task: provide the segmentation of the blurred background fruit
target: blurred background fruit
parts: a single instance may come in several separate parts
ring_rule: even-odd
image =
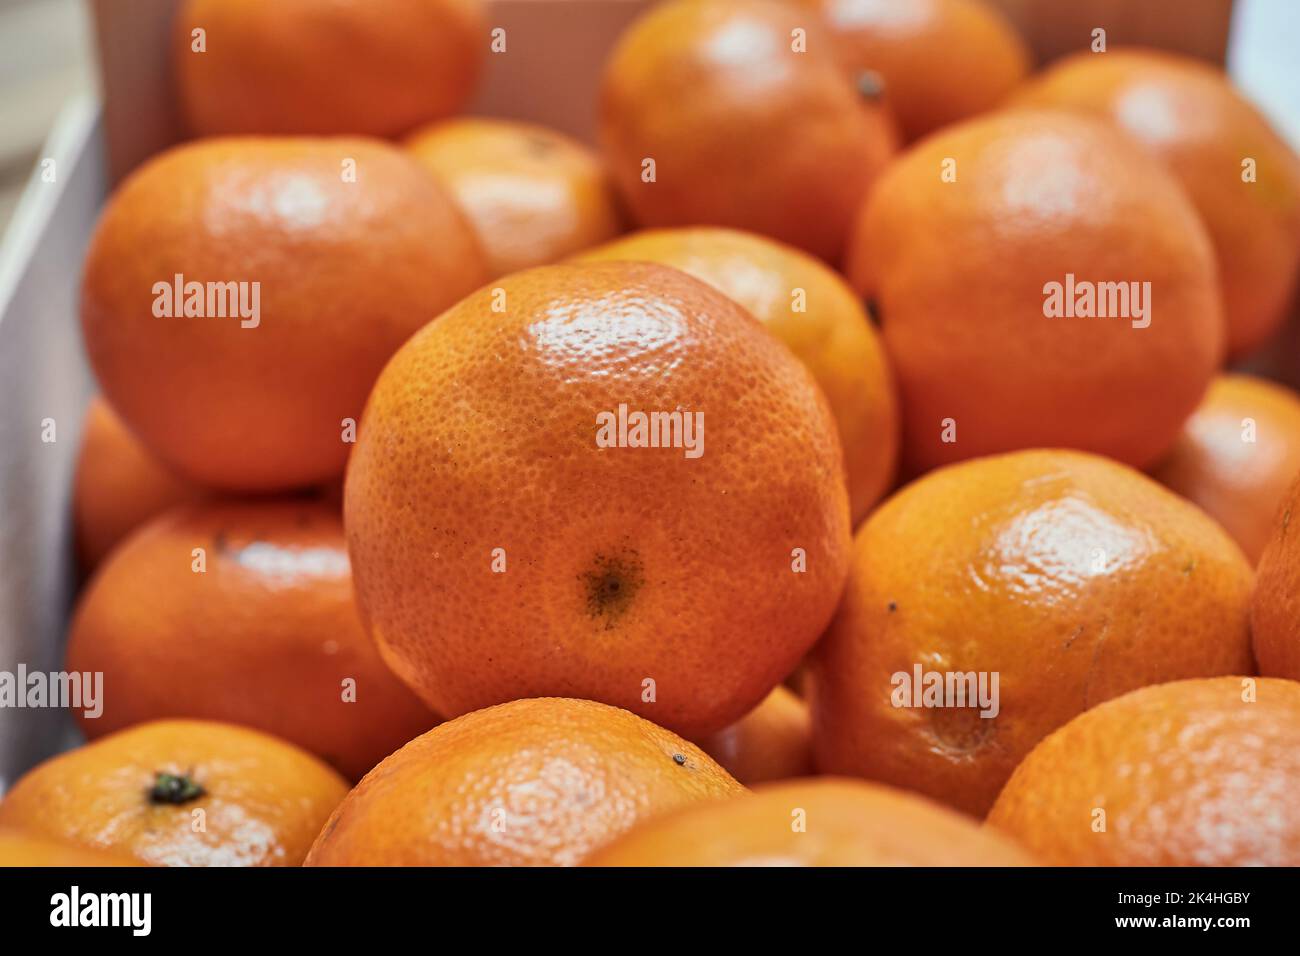
[[[727,800],[688,806],[644,824],[590,856],[587,866],[1034,866],[1034,860],[1009,839],[929,800],[886,787],[847,779],[821,778],[766,785]]]
[[[357,617],[342,523],[336,508],[309,501],[214,502],[171,511],[147,524],[112,554],[81,597],[70,632],[66,667],[73,671],[104,674],[103,716],[78,721],[90,740],[140,722],[169,717],[203,718],[251,726],[305,748],[354,781],[407,741],[439,721],[384,664]]]
[[[1012,111],[972,120],[936,134],[909,150],[883,175],[859,218],[847,262],[849,279],[872,302],[902,393],[904,466],[910,473],[980,455],[1029,447],[1071,447],[1102,453],[1138,467],[1151,464],[1172,445],[1186,417],[1194,410],[1222,357],[1223,323],[1211,244],[1193,207],[1170,174],[1150,162],[1139,146],[1101,122],[1060,112]],[[1142,309],[1137,308],[1143,286],[1111,305],[1112,317],[1048,316],[1049,282],[1064,288],[1076,278],[1087,283],[1140,280],[1151,283]]]
[[[860,776],[919,791],[977,816],[985,813],[1018,762],[1043,736],[1084,710],[1138,686],[1185,677],[1253,673],[1249,625],[1252,571],[1235,542],[1200,510],[1139,473],[1097,456],[1061,451],[1032,451],[984,458],[937,470],[893,495],[858,531],[846,593],[830,629],[810,657],[814,750],[819,771]],[[897,706],[895,675],[914,676],[917,666],[928,672],[998,675],[994,713],[984,718],[980,705],[919,707],[906,694]]]
[[[345,523],[361,612],[387,663],[436,710],[449,717],[514,698],[559,695],[589,698],[627,708],[689,737],[701,737],[740,719],[791,671],[829,621],[843,583],[851,541],[843,460],[830,410],[808,371],[749,314],[710,286],[674,269],[649,263],[597,262],[544,267],[510,276],[466,298],[414,337],[389,363],[372,392],[347,472]],[[681,411],[701,445],[679,431],[677,447],[601,447],[599,418],[621,409],[627,414]]]
[[[405,143],[410,152],[437,177],[473,225],[487,259],[489,278],[553,262],[614,237],[622,230],[617,200],[599,157],[590,148],[564,135],[534,124],[482,118],[459,118],[418,129]]]
[[[132,530],[172,506],[199,500],[205,493],[201,487],[176,475],[143,447],[101,397],[96,397],[89,403],[83,428],[72,495],[78,561],[83,571],[90,571]]]
[[[298,866],[331,811],[347,793],[347,784],[336,772],[298,748],[258,731],[211,721],[167,720],[139,725],[46,760],[15,783],[0,803],[0,824],[33,835],[129,855],[147,864],[175,866]]]
[[[177,16],[174,44],[175,68],[184,115],[193,134],[204,136],[230,134],[358,134],[396,136],[422,123],[448,116],[463,107],[473,92],[490,40],[481,0],[279,0],[186,0]],[[196,53],[192,31],[203,29],[205,49]]]
[[[895,150],[896,134],[891,117],[870,92],[859,89],[838,68],[820,24],[798,7],[760,0],[669,0],[646,13],[622,36],[607,65],[601,100],[601,139],[609,167],[634,219],[644,226],[718,225],[749,229],[789,243],[833,263],[839,261],[854,210]],[[653,181],[647,181],[648,160],[653,160]]]
[[[765,782],[809,776],[813,771],[810,715],[807,704],[786,687],[778,684],[759,705],[734,724],[702,739],[699,745],[737,780],[747,786]]]
[[[846,462],[853,522],[857,524],[893,484],[899,445],[897,401],[893,377],[877,334],[853,291],[840,276],[817,259],[774,240],[743,231],[712,227],[644,230],[589,251],[578,258],[585,260],[632,260],[656,262],[679,269],[715,287],[748,310],[782,340],[807,367],[826,396],[834,413]]]
[[[624,710],[584,700],[541,698],[515,701],[459,717],[416,739],[386,759],[349,794],[323,829],[306,862],[313,866],[386,866],[575,865],[593,850],[642,821],[686,804],[729,796],[744,789],[696,746]]]
[[[407,337],[485,279],[486,268],[473,233],[446,193],[418,163],[396,147],[365,139],[236,138],[207,140],[170,150],[143,167],[112,195],[93,236],[83,278],[82,320],[88,355],[108,400],[147,447],[181,474],[214,486],[250,491],[290,488],[327,481],[341,473],[350,447],[345,419],[359,419],[365,398],[382,365]],[[202,314],[158,317],[158,284],[171,285],[178,274],[188,283],[241,283],[249,304],[256,289],[260,314],[250,319]]]
[[[1287,680],[1222,677],[1162,684],[1137,690],[1083,713],[1040,743],[1016,770],[989,815],[989,824],[1016,838],[1047,864],[1119,866],[1300,866],[1300,805],[1294,798],[1300,787],[1300,684]]]
[[[1300,468],[1300,396],[1286,387],[1247,375],[1231,374],[1215,378],[1200,406],[1187,422],[1171,453],[1152,472],[1153,477],[1199,506],[1231,534],[1252,564],[1257,562],[1271,533],[1278,506]]]
[[[1291,304],[1300,267],[1300,159],[1246,98],[1236,91],[1221,71],[1195,59],[1159,51],[1112,49],[1101,55],[1080,53],[1059,62],[1017,94],[1017,104],[1071,108],[1117,124],[1164,160],[1183,186],[1206,225],[1215,250],[1227,324],[1227,344],[1230,357],[1239,357],[1254,350],[1276,331]]]
[[[821,15],[829,29],[840,61],[852,76],[871,71],[880,77],[883,101],[897,119],[905,140],[914,140],[937,129],[996,107],[1027,75],[1032,63],[1029,51],[1015,29],[994,5],[976,0],[800,0]]]
[[[1262,674],[1300,680],[1300,529],[1300,472],[1277,511],[1272,531],[1259,562],[1252,617],[1252,632],[1256,657]]]

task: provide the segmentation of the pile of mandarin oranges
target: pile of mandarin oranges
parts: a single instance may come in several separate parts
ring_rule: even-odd
[[[1180,54],[1080,38],[1080,52],[1040,66],[1005,16],[984,0],[668,0],[643,6],[606,56],[591,143],[533,123],[465,113],[493,61],[535,41],[497,30],[479,0],[185,0],[175,16],[172,82],[190,137],[135,169],[108,197],[81,268],[81,330],[100,393],[88,409],[72,501],[83,584],[67,633],[66,670],[103,676],[102,714],[77,716],[87,742],[31,769],[0,800],[0,862],[144,865],[1300,865],[1300,393],[1293,320],[1300,253],[1300,159],[1218,67]]]

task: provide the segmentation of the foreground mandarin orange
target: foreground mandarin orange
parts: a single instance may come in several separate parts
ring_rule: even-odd
[[[1194,410],[1220,361],[1224,332],[1212,246],[1193,207],[1171,175],[1126,137],[1099,121],[1060,112],[1026,110],[995,114],[944,130],[916,145],[884,174],[859,218],[847,270],[855,287],[874,302],[902,396],[905,464],[913,472],[979,455],[1045,445],[1081,448],[1137,466],[1150,465],[1172,445],[1186,417]]]
[[[490,44],[481,0],[331,0],[326,4],[315,0],[185,0],[176,15],[175,62],[181,109],[193,133],[206,136],[237,133],[398,135],[417,125],[455,113],[470,97]],[[196,50],[195,30],[202,30],[203,50]]]
[[[1252,630],[1255,652],[1262,674],[1300,680],[1300,475],[1298,475],[1278,510],[1272,532],[1258,565],[1258,577],[1252,613]]]
[[[838,262],[855,208],[896,147],[896,132],[886,109],[843,74],[817,18],[793,6],[762,0],[672,0],[652,8],[628,29],[607,61],[601,100],[601,140],[609,166],[634,218],[643,226],[722,225],[753,230],[791,244],[829,261]]]
[[[436,175],[472,223],[486,255],[491,279],[527,268],[553,263],[579,250],[609,240],[621,230],[621,217],[612,188],[598,156],[587,147],[565,135],[531,123],[473,117],[450,120],[420,129],[406,141],[410,152]]]
[[[307,866],[419,865],[423,866],[572,865],[603,844],[645,820],[689,803],[726,797],[744,789],[696,746],[627,711],[588,701],[542,698],[515,701],[459,717],[410,742],[367,775],[334,813],[311,850]]]
[[[1201,507],[1233,536],[1252,563],[1257,562],[1271,533],[1278,506],[1300,468],[1300,395],[1281,385],[1245,375],[1233,374],[1216,377],[1200,406],[1185,425],[1170,454],[1152,471],[1153,477]]]
[[[169,720],[142,724],[51,758],[24,775],[0,801],[0,826],[15,828],[32,835],[128,855],[148,864],[179,866],[295,866],[301,863],[320,828],[347,791],[347,783],[329,767],[288,743],[250,729],[207,721]]]
[[[1018,839],[1045,862],[1053,865],[1180,866],[1300,866],[1300,733],[1300,684],[1287,680],[1223,677],[1173,682],[1140,689],[1081,714],[1041,742],[1016,770],[989,814],[989,824]]]
[[[1031,66],[1030,53],[1014,28],[994,6],[980,0],[800,0],[824,18],[833,37],[840,61],[853,74],[869,71],[879,75],[884,102],[895,116],[908,141],[995,107],[1024,80]]]
[[[675,269],[644,263],[581,263],[520,272],[463,300],[414,337],[388,364],[370,398],[349,466],[345,494],[345,523],[360,607],[386,661],[438,712],[450,717],[518,697],[561,695],[599,700],[626,708],[687,736],[701,737],[742,717],[791,671],[828,622],[842,586],[850,544],[847,492],[834,420],[812,378],[789,351],[730,298]]]
[[[145,450],[103,399],[98,397],[90,402],[86,412],[73,487],[73,515],[78,559],[83,569],[92,570],[124,538],[138,526],[173,506],[200,499],[205,494],[200,487],[176,475]]]
[[[1245,96],[1235,90],[1221,70],[1192,57],[1155,50],[1113,49],[1100,56],[1084,52],[1061,60],[1019,93],[1016,103],[1067,108],[1110,120],[1143,143],[1176,175],[1206,225],[1214,245],[1225,304],[1228,352],[1235,357],[1257,348],[1283,321],[1300,273],[1300,159]]]
[[[779,684],[756,708],[732,725],[701,739],[700,746],[741,783],[748,786],[769,781],[808,776],[813,772],[810,716],[807,704],[786,687]]]
[[[103,715],[79,722],[91,740],[133,724],[169,716],[226,721],[257,728],[310,751],[354,781],[408,740],[433,726],[438,720],[384,664],[357,617],[343,529],[336,506],[308,501],[206,503],[169,512],[139,530],[111,556],[80,599],[70,632],[66,666],[74,671],[104,674]]]
[[[834,413],[846,461],[852,514],[855,525],[885,493],[893,481],[899,444],[897,402],[893,379],[880,342],[860,302],[841,277],[815,258],[774,240],[737,230],[706,227],[645,230],[583,253],[582,260],[632,260],[656,262],[677,268],[719,289],[762,321],[809,369],[826,396]]]
[[[111,197],[92,238],[83,277],[82,320],[88,356],[108,400],[147,447],[179,472],[209,484],[247,491],[281,489],[325,482],[343,471],[354,421],[383,363],[407,337],[486,278],[476,239],[448,196],[418,163],[396,147],[364,139],[234,138],[205,140],[171,149],[140,167]]]
[[[642,825],[587,858],[587,866],[1033,866],[1033,859],[1010,840],[932,801],[886,787],[848,779],[818,778],[769,784],[728,800],[689,806]]]
[[[129,867],[142,865],[138,861],[130,857],[99,850],[56,842],[45,838],[6,828],[0,831],[0,867]]]
[[[833,624],[810,658],[815,756],[821,772],[856,775],[919,791],[974,815],[984,814],[1018,762],[1044,736],[1089,707],[1142,685],[1179,678],[1253,672],[1248,618],[1253,580],[1251,567],[1229,536],[1195,507],[1137,472],[1099,457],[1066,451],[1031,451],[980,459],[934,471],[891,497],[858,531],[847,589]]]

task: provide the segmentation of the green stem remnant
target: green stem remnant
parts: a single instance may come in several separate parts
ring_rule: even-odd
[[[206,790],[189,776],[158,772],[153,786],[148,792],[151,804],[159,804],[180,805],[206,795]]]

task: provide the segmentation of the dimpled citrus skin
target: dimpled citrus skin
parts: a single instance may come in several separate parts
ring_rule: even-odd
[[[409,152],[440,179],[477,231],[493,278],[527,268],[552,263],[572,253],[614,237],[621,230],[621,217],[612,187],[598,156],[581,142],[538,125],[509,120],[467,117],[435,124],[417,131],[405,142]]]
[[[883,81],[883,101],[895,115],[906,140],[914,140],[934,130],[996,107],[1025,77],[1031,66],[1030,53],[1014,28],[997,9],[979,0],[908,0],[904,4],[890,0],[800,0],[823,17],[833,37],[840,60],[851,72],[874,71]]]
[[[785,241],[831,262],[838,262],[855,208],[897,147],[893,121],[879,104],[856,89],[835,62],[831,42],[813,13],[765,0],[673,0],[654,7],[627,30],[607,62],[601,101],[601,140],[610,170],[635,220],[646,226],[710,224],[746,228]],[[795,29],[806,31],[806,52],[792,50]],[[643,160],[655,160],[655,181],[643,182]]]
[[[1272,532],[1275,515],[1295,475],[1300,471],[1300,395],[1280,385],[1247,375],[1233,374],[1215,378],[1201,405],[1186,424],[1171,453],[1152,472],[1153,477],[1201,507],[1233,536],[1252,564],[1257,562]]]
[[[1300,866],[1300,684],[1285,680],[1254,678],[1254,702],[1244,700],[1246,677],[1176,681],[1139,689],[1081,714],[1040,743],[1016,770],[989,814],[989,824],[1015,837],[1047,864],[1118,866]],[[1099,809],[1105,811],[1105,832],[1096,830]]]
[[[850,779],[818,778],[763,785],[749,793],[725,801],[687,807],[640,826],[586,859],[585,866],[645,866],[1034,866],[1033,859],[1010,840],[942,806],[903,791]],[[804,830],[795,830],[796,821],[803,821]]]
[[[543,698],[514,701],[459,717],[408,743],[367,775],[339,806],[322,831],[305,863],[310,866],[398,866],[574,865],[594,849],[645,820],[689,803],[732,796],[745,790],[696,746],[624,710],[585,700]]]
[[[749,711],[790,671],[828,623],[843,582],[851,540],[842,458],[830,411],[807,370],[751,316],[713,288],[674,269],[643,263],[585,263],[545,267],[516,274],[461,301],[412,339],[387,366],[370,398],[349,465],[345,491],[345,524],[362,615],[388,663],[437,711],[449,717],[519,697],[559,695],[589,698],[627,708],[689,737],[718,730]],[[615,414],[622,403],[629,413],[681,410],[704,421],[702,455],[688,459],[685,447],[599,447],[598,414]]]
[[[700,746],[742,784],[751,785],[768,781],[807,776],[813,772],[810,716],[807,704],[786,687],[778,685],[759,705],[735,723],[700,740]]]
[[[205,721],[167,720],[139,725],[46,760],[17,781],[0,802],[0,826],[16,828],[28,833],[132,856],[146,864],[178,866],[299,866],[324,821],[347,793],[347,783],[329,767],[296,747],[265,734],[233,725]],[[159,774],[183,775],[206,792],[182,802],[155,802],[150,798]],[[195,827],[195,810],[203,810],[203,830]]]
[[[232,138],[203,141],[171,149],[136,171],[111,197],[92,238],[83,276],[82,321],[88,355],[107,398],[145,445],[180,472],[208,484],[243,490],[271,490],[320,483],[341,473],[347,456],[343,418],[357,418],[382,364],[407,337],[483,280],[486,271],[474,235],[447,195],[418,163],[394,146],[363,139]],[[177,273],[189,282],[260,282],[260,324],[243,328],[239,317],[157,317],[155,283],[173,283]],[[355,182],[346,181],[348,159],[355,162]]]
[[[1221,70],[1193,58],[1161,51],[1113,49],[1100,56],[1085,52],[1063,59],[1017,93],[1016,104],[1072,108],[1114,122],[1151,149],[1176,175],[1207,227],[1215,248],[1228,325],[1227,342],[1230,357],[1245,354],[1261,344],[1282,322],[1295,289],[1300,262],[1300,159],[1252,104],[1231,85]],[[1244,159],[1255,159],[1255,182],[1242,181]]]
[[[1272,533],[1259,562],[1257,582],[1252,613],[1252,629],[1255,652],[1262,674],[1300,680],[1300,519],[1300,475],[1298,475],[1277,512]]]
[[[92,570],[132,530],[170,507],[201,498],[205,492],[201,488],[177,476],[146,451],[102,398],[96,397],[89,403],[83,425],[73,489],[73,510],[78,560],[84,570]]]
[[[892,496],[858,531],[848,585],[836,619],[810,658],[815,759],[820,772],[856,775],[920,791],[974,815],[984,814],[1020,759],[1044,736],[1090,706],[1145,684],[1190,677],[1253,672],[1248,615],[1254,574],[1229,535],[1196,508],[1137,472],[1100,457],[1067,451],[1029,451],[975,460],[935,471]],[[927,672],[998,672],[998,714],[981,718],[978,709],[894,707],[895,673],[913,676],[917,663]]]
[[[285,134],[359,134],[391,136],[458,111],[471,95],[489,46],[488,32],[480,0],[344,0],[274,0],[187,0],[178,11],[174,50],[180,103],[191,132],[205,136],[238,133]],[[206,32],[206,50],[192,52],[192,31],[198,27]]]
[[[935,134],[916,145],[881,177],[858,222],[847,262],[851,283],[874,303],[902,398],[905,471],[912,472],[979,455],[1045,445],[1075,447],[1104,454],[1139,467],[1152,464],[1170,445],[1199,401],[1221,357],[1223,326],[1212,248],[1194,210],[1174,180],[1138,146],[1099,121],[1060,112],[1016,111],[975,119]],[[1135,318],[1046,317],[1044,285],[1066,282],[1067,273],[1087,282],[1151,282],[1150,326],[1134,329]],[[940,181],[946,159],[955,161],[956,182]],[[956,441],[943,441],[949,420],[954,422]]]
[[[841,277],[818,260],[789,246],[755,234],[724,228],[693,227],[645,230],[592,249],[578,257],[583,260],[635,260],[656,262],[677,268],[719,289],[763,322],[805,364],[825,394],[835,416],[846,461],[853,522],[859,522],[892,484],[896,467],[899,443],[898,408],[895,386],[882,346],[859,300]]]
[[[166,513],[130,537],[109,559],[80,598],[69,636],[67,667],[72,671],[104,673],[103,715],[90,720],[77,713],[83,731],[93,739],[135,723],[166,717],[204,718],[254,727],[305,748],[355,780],[403,743],[437,723],[438,718],[388,669],[362,627],[356,611],[342,524],[337,508],[311,501],[262,501],[195,505]],[[193,551],[202,548],[205,571],[195,573]]]

